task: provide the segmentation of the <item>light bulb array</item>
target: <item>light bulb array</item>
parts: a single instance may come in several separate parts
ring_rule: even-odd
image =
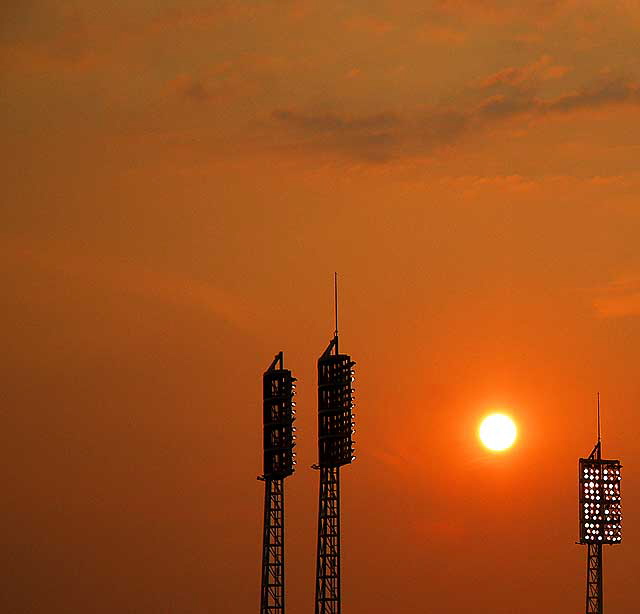
[[[580,543],[618,544],[622,539],[621,484],[622,479],[620,462],[616,460],[588,459],[580,459],[579,479],[580,487]]]
[[[353,383],[355,379],[354,364],[349,355],[325,352],[318,361],[318,425],[319,467],[334,467],[348,464],[355,460],[353,436],[355,432],[355,422],[353,410],[355,404]]]

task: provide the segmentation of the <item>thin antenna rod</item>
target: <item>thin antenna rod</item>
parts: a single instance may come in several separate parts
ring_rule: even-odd
[[[337,272],[334,272],[334,299],[335,321],[335,327],[334,336],[337,337],[338,335],[338,281]]]
[[[601,446],[601,424],[600,401],[600,394],[598,391],[597,396],[597,435],[598,445]]]

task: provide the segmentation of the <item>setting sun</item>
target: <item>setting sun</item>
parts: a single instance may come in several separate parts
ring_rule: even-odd
[[[479,429],[479,436],[484,446],[493,451],[501,451],[507,449],[513,445],[517,435],[517,429],[515,423],[509,416],[499,413],[495,413],[486,417],[482,422]]]

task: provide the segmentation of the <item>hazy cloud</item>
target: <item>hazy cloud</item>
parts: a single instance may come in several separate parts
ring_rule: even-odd
[[[631,103],[636,104],[640,103],[640,86],[636,83],[632,83],[619,78],[612,78],[584,88],[578,91],[564,95],[546,105],[546,109],[550,111],[570,111],[579,109],[597,107],[609,104],[624,103]]]
[[[28,73],[70,71],[83,71],[95,64],[96,54],[94,38],[96,34],[96,30],[85,16],[83,11],[72,5],[58,6],[50,2],[44,2],[41,7],[31,2],[25,3],[6,3],[11,9],[6,9],[6,15],[0,16],[0,65],[4,71]]]
[[[601,107],[605,105],[629,103],[634,104],[640,103],[640,87],[636,84],[620,78],[612,78],[589,85],[575,91],[550,99],[544,99],[521,91],[517,91],[503,95],[497,95],[486,99],[481,105],[480,114],[485,117],[506,117],[522,113],[536,113],[540,114],[559,113],[565,113],[578,110]]]
[[[527,88],[513,87],[502,93],[486,97],[474,105],[467,102],[458,109],[453,105],[443,108],[433,108],[412,116],[408,114],[401,115],[388,111],[365,115],[342,115],[335,113],[307,113],[283,109],[273,111],[272,116],[277,125],[286,126],[296,134],[305,138],[306,146],[342,149],[367,158],[428,152],[437,147],[453,143],[468,133],[485,129],[506,119],[528,114],[542,117],[552,114],[562,114],[612,104],[640,104],[640,86],[620,78],[610,78],[553,98],[543,98]],[[516,85],[525,81],[530,71],[503,73],[509,77],[500,77]],[[550,62],[546,60],[537,65],[551,66]]]
[[[526,3],[515,3],[509,0],[436,0],[435,5],[437,9],[444,13],[458,17],[462,16],[475,19],[480,18],[486,22],[497,23],[503,23],[523,18],[534,18],[540,20],[548,19],[557,15],[562,9],[571,7],[572,0],[531,0]]]
[[[360,32],[371,35],[382,35],[387,33],[393,29],[393,24],[389,21],[371,16],[364,15],[347,19],[344,24],[347,30],[355,32]]]
[[[169,84],[169,89],[177,94],[179,97],[197,102],[206,102],[211,98],[211,94],[205,84],[201,80],[188,76],[182,75],[173,80]]]
[[[314,132],[370,132],[388,128],[397,125],[400,120],[394,113],[386,112],[360,117],[341,116],[334,113],[310,114],[304,114],[289,110],[279,110],[273,111],[273,117],[278,120],[302,129]]]
[[[195,279],[176,273],[156,270],[96,255],[92,256],[80,247],[75,248],[50,241],[5,240],[0,248],[0,252],[6,261],[41,269],[60,278],[66,284],[90,284],[118,296],[131,297],[140,296],[183,307],[201,310],[244,330],[253,317],[242,300],[206,281]]]
[[[479,115],[486,119],[498,119],[533,110],[536,108],[537,102],[535,99],[520,95],[514,95],[510,96],[502,95],[496,95],[486,99],[480,104]]]
[[[636,316],[640,316],[640,275],[628,275],[618,277],[605,286],[597,290],[598,297],[593,301],[594,308],[601,317],[610,318]]]
[[[392,152],[392,147],[400,136],[402,122],[396,114],[389,112],[360,116],[343,116],[333,113],[305,114],[290,110],[279,109],[273,112],[272,116],[278,124],[286,125],[297,135],[310,141],[313,147],[324,149],[337,149],[359,157],[372,160],[388,159]]]
[[[468,40],[468,34],[461,29],[444,25],[440,25],[429,23],[420,27],[417,32],[416,37],[419,42],[426,43],[430,42],[435,43],[451,45],[462,45]]]
[[[180,29],[207,29],[220,26],[229,20],[237,20],[254,18],[269,10],[269,6],[254,2],[235,3],[227,0],[215,2],[212,7],[197,8],[171,7],[161,12],[154,17],[151,23],[153,29],[161,31]]]
[[[418,128],[417,132],[420,136],[421,142],[431,147],[442,144],[444,144],[454,141],[468,129],[471,119],[469,115],[452,110],[447,110],[443,111],[432,111],[426,114],[418,123]]]
[[[552,57],[548,55],[544,55],[537,60],[527,65],[507,67],[488,76],[480,80],[479,85],[484,88],[489,88],[502,85],[515,86],[523,86],[535,82],[544,81],[561,77],[569,71],[568,67],[553,63]]]

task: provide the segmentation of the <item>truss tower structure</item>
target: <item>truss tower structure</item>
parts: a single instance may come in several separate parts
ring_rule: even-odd
[[[284,480],[295,472],[295,428],[292,424],[295,420],[295,378],[283,366],[283,353],[279,352],[263,376],[263,474],[257,478],[265,483],[264,514],[261,579],[260,614],[285,614],[285,513]]]
[[[354,364],[349,355],[338,353],[338,337],[337,332],[318,361],[318,437],[319,463],[313,467],[320,473],[315,598],[315,614],[341,614],[340,508],[340,467],[355,461],[353,436],[354,430],[353,398]]]

